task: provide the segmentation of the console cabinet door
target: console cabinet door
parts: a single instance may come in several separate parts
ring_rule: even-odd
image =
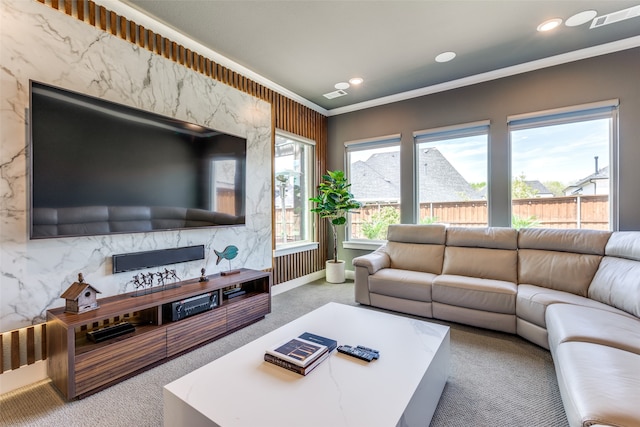
[[[116,342],[89,352],[76,356],[75,372],[76,388],[76,396],[111,382],[166,357],[166,331],[164,327],[143,334],[135,335],[122,341]]]
[[[226,310],[223,308],[216,308],[211,311],[196,315],[191,318],[183,319],[167,326],[167,356],[172,356],[183,351],[216,337],[226,332]]]
[[[263,293],[245,299],[241,299],[236,302],[232,302],[227,305],[227,330],[230,331],[246,324],[250,322],[261,318],[270,312],[270,293]]]

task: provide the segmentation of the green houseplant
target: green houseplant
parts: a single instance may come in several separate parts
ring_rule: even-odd
[[[327,280],[330,281],[329,272],[330,263],[341,265],[342,273],[342,280],[337,279],[338,282],[344,281],[344,262],[338,260],[337,249],[338,238],[337,227],[344,226],[347,222],[347,214],[353,210],[362,207],[361,203],[355,200],[348,188],[352,185],[347,182],[343,171],[337,170],[333,171],[329,171],[322,177],[322,181],[317,188],[317,196],[308,199],[317,205],[311,211],[328,220],[332,230],[333,240],[333,259],[327,262]]]

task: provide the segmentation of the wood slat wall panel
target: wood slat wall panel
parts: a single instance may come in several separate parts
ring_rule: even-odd
[[[18,330],[11,332],[11,369],[14,370],[20,368],[20,334]]]

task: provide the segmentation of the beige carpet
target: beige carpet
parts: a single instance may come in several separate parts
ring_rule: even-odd
[[[265,319],[246,328],[82,400],[65,403],[50,383],[46,381],[0,396],[0,426],[89,426],[93,427],[130,426],[162,426],[162,386],[282,325],[330,301],[354,305],[353,283],[337,284],[315,282],[273,297],[272,312]],[[563,427],[567,424],[558,389],[551,357],[549,352],[515,336],[442,322],[437,322],[451,326],[451,374],[433,419],[431,426],[500,426],[509,427],[528,426]]]

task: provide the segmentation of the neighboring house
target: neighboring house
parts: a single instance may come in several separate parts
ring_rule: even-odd
[[[564,193],[568,196],[575,195],[609,195],[609,165],[588,176],[580,180],[564,189]]]
[[[479,192],[475,190],[436,148],[421,150],[418,164],[421,169],[419,186],[420,190],[419,199],[420,203],[429,202],[437,202],[481,200],[482,198]],[[350,180],[354,197],[359,201],[364,203],[379,202],[398,202],[400,191],[400,171],[395,165],[399,164],[394,157],[400,154],[396,152],[374,154],[365,161],[357,161],[352,165]]]
[[[541,182],[537,180],[533,180],[529,181],[527,180],[523,182],[535,192],[535,196],[533,197],[541,198],[554,197],[554,194]]]
[[[536,193],[533,197],[540,198],[547,198],[554,197],[554,195],[551,190],[550,190],[542,183],[538,180],[532,180],[523,182]],[[478,190],[478,191],[483,199],[487,199],[487,186],[485,186]]]

